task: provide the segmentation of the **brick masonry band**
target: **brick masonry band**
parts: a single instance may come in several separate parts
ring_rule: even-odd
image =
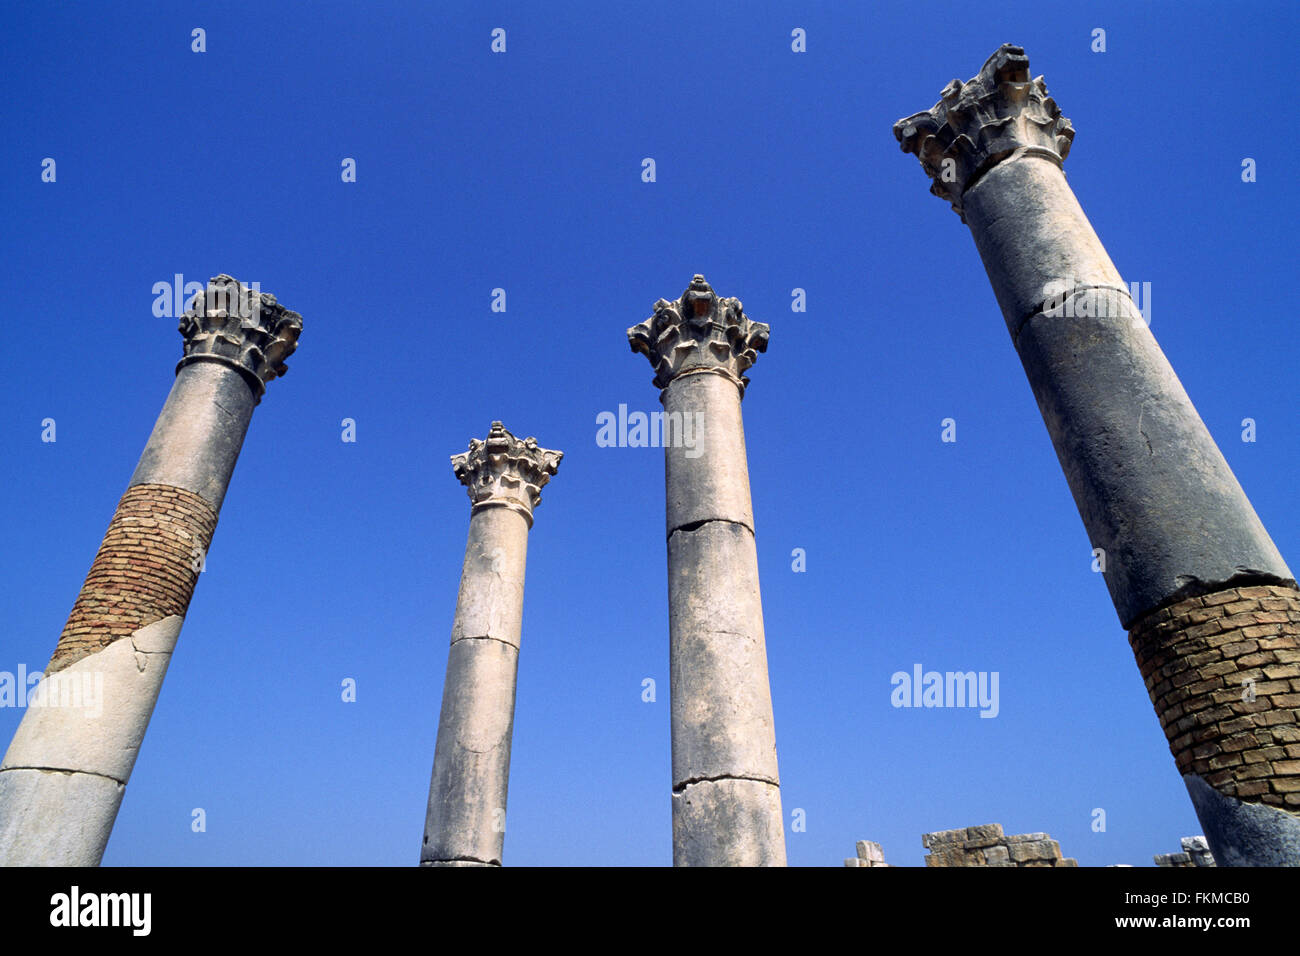
[[[206,552],[217,523],[217,515],[200,496],[180,488],[163,485],[143,484],[130,487],[121,499],[45,673],[53,673],[148,625],[171,615],[184,616],[198,579],[198,559]]]
[[[1295,580],[1180,383],[1074,195],[1062,170],[1076,135],[1020,47],[1005,43],[968,82],[951,81],[933,108],[897,121],[893,131],[903,150],[916,155],[932,181],[931,192],[951,203],[971,232],[1094,550],[1105,555],[1104,578],[1122,626],[1132,630],[1139,658],[1162,721],[1173,720],[1174,752],[1215,858],[1223,865],[1300,865],[1300,816],[1285,811],[1291,782],[1262,756],[1282,745],[1284,769],[1291,755],[1266,727],[1294,727],[1293,688],[1284,680],[1259,683],[1271,691],[1240,712],[1225,681],[1252,666],[1201,642],[1203,634],[1243,630],[1222,647],[1248,645],[1245,630],[1264,626],[1289,627],[1288,610],[1251,605],[1251,601],[1294,602]],[[1289,652],[1293,634],[1259,638],[1280,642],[1274,652]],[[1110,306],[1102,314],[1087,306],[1100,290]],[[1210,600],[1249,609],[1224,617]],[[1187,717],[1188,699],[1211,710]],[[1188,729],[1209,718],[1199,741]],[[1248,767],[1244,750],[1260,761]],[[1170,671],[1158,677],[1147,666]],[[1260,732],[1253,738],[1243,719]]]

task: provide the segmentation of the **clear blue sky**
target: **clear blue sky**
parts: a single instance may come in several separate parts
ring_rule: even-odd
[[[228,273],[260,284],[305,318],[300,348],[256,412],[189,615],[105,857],[105,864],[416,864],[470,503],[447,461],[496,420],[566,454],[531,531],[505,863],[666,865],[671,861],[667,606],[662,451],[596,446],[599,412],[659,409],[649,363],[629,351],[624,332],[700,272],[773,330],[743,402],[790,863],[838,866],[859,838],[880,841],[890,863],[920,866],[922,832],[999,821],[1011,832],[1046,831],[1083,865],[1144,864],[1200,830],[1167,747],[969,233],[890,134],[894,120],[932,105],[949,79],[970,77],[1003,41],[1021,44],[1078,132],[1066,173],[1123,277],[1152,283],[1152,329],[1283,554],[1300,563],[1294,244],[1298,209],[1286,101],[1294,76],[1297,17],[1293,3],[930,4],[689,4],[8,4],[0,18],[4,114],[0,152],[5,348],[0,350],[4,615],[0,670],[44,667],[167,392],[182,345],[173,319],[153,316],[154,283]],[[928,669],[1000,672],[1000,714],[890,707],[890,675],[918,663]],[[0,709],[0,744],[7,745],[22,711]],[[492,28],[507,29],[507,53],[489,52]],[[206,29],[207,53],[190,52],[192,28]],[[793,28],[807,30],[807,54],[790,51]],[[1242,158],[1257,160],[1258,182],[1241,182]],[[342,418],[357,420],[356,444],[340,441]],[[957,419],[957,443],[939,441],[945,417]],[[343,158],[356,158],[358,182],[341,182]],[[642,158],[656,159],[657,183],[641,182]],[[807,313],[791,312],[793,288],[807,290]],[[1240,441],[1244,417],[1257,420],[1257,442]],[[806,549],[807,572],[791,571],[791,549]],[[41,182],[43,158],[57,160],[57,182]],[[39,440],[45,417],[57,420],[57,442]],[[191,833],[192,809],[206,810],[207,832]],[[657,702],[640,699],[645,677],[658,681]],[[508,292],[504,315],[489,308],[496,287]],[[1106,29],[1107,52],[1090,50],[1095,27]],[[805,811],[806,832],[788,832],[793,810]],[[341,702],[346,677],[358,682],[357,702]]]

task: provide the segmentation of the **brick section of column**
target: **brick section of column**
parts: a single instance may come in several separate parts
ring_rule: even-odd
[[[1147,616],[1130,631],[1130,643],[1180,772],[1197,774],[1221,793],[1246,802],[1263,803],[1295,813],[1300,812],[1300,590],[1272,585],[1232,588],[1179,602]]]
[[[199,573],[194,569],[196,545],[205,554],[217,523],[217,515],[201,496],[171,485],[143,484],[132,486],[122,497],[45,673],[53,673],[164,617],[186,614]]]

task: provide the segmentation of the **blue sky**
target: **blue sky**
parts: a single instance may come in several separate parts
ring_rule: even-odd
[[[999,821],[1011,832],[1046,831],[1084,865],[1145,864],[1199,830],[969,233],[890,134],[894,120],[931,106],[948,80],[971,77],[1001,42],[1020,43],[1077,131],[1066,174],[1124,279],[1152,283],[1152,329],[1283,555],[1300,561],[1293,279],[1297,198],[1286,129],[1264,123],[1293,78],[1297,12],[1291,3],[995,4],[724,4],[102,4],[6,7],[0,18],[5,137],[1,155],[5,348],[0,351],[5,614],[0,670],[43,668],[166,395],[182,345],[173,318],[153,316],[154,283],[229,273],[269,291],[305,318],[299,349],[256,413],[167,679],[104,860],[106,865],[416,864],[470,503],[447,461],[496,420],[566,454],[531,531],[505,864],[666,865],[671,862],[667,607],[662,451],[596,446],[599,412],[659,409],[649,363],[629,350],[624,332],[700,272],[773,330],[743,402],[790,864],[838,866],[859,838],[880,841],[890,863],[921,865],[922,832]],[[891,674],[923,668],[1000,673],[1000,711],[891,708]],[[2,708],[0,734],[7,744],[22,711]],[[505,54],[489,51],[494,27],[508,31]],[[807,53],[791,52],[793,28],[807,30]],[[357,442],[341,442],[341,419],[355,418]],[[940,442],[940,420],[952,417],[958,441]],[[191,52],[192,28],[206,29],[206,53]],[[491,312],[492,289],[506,289],[507,312]],[[56,419],[57,442],[41,442],[42,419]],[[56,159],[57,182],[41,182],[43,158]],[[806,289],[807,312],[791,312],[793,288]],[[1243,158],[1257,161],[1257,182],[1241,182]],[[643,158],[655,158],[657,182],[641,182]],[[207,832],[191,832],[192,809],[205,809]],[[357,182],[340,181],[345,157],[356,159]],[[1257,441],[1240,440],[1244,417],[1257,421]],[[1106,30],[1106,52],[1091,51],[1093,28]],[[807,571],[792,571],[792,549],[805,548]],[[644,678],[657,680],[657,701],[642,702]]]

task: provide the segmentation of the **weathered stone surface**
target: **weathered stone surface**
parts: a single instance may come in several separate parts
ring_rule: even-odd
[[[879,843],[864,840],[856,842],[856,851],[859,858],[873,862],[877,862],[884,863],[884,858],[883,849]]]
[[[967,827],[950,830],[934,832],[922,835],[922,845],[927,848],[932,848],[942,844],[955,843],[964,843],[967,836]]]
[[[1125,628],[1162,603],[1243,581],[1294,581],[1182,388],[1064,178],[1061,165],[1074,135],[1039,78],[1031,80],[1023,49],[1004,44],[966,85],[954,80],[934,109],[897,122],[894,132],[904,150],[917,154],[938,195],[949,200],[968,222],[1094,547],[1106,550],[1106,581]],[[1095,316],[1097,301],[1107,303],[1107,316]],[[1074,306],[1091,304],[1082,317]]]
[[[179,319],[179,330],[185,338],[185,354],[178,366],[178,370],[195,363],[215,362],[235,370],[246,379],[257,401],[264,393],[266,383],[287,373],[285,361],[296,349],[302,326],[301,316],[279,304],[275,296],[245,287],[231,276],[223,274],[210,279],[206,289],[196,297],[191,306]]]
[[[924,860],[927,867],[956,867],[1077,866],[1077,860],[1062,858],[1058,844],[1044,832],[1013,835],[1005,835],[1000,824],[988,824],[980,826],[923,834],[921,843],[932,851]]]
[[[1052,860],[1059,859],[1061,855],[1059,847],[1054,840],[1013,843],[1009,845],[1008,849],[1011,860],[1018,863],[1036,860]]]
[[[1001,824],[986,824],[967,828],[965,842],[968,847],[976,847],[984,845],[990,845],[1001,840],[1004,836]]]
[[[126,783],[129,779],[184,619],[173,615],[142,628],[126,639],[118,640],[52,674],[47,674],[33,691],[33,699],[44,703],[29,707],[0,765],[0,771],[24,767],[93,774]]]
[[[696,779],[735,775],[778,783],[777,760],[754,538],[746,527],[723,521],[709,522],[692,531],[678,530],[668,540],[669,567],[670,643],[673,785]]]
[[[528,519],[519,512],[509,508],[489,508],[476,513],[471,518],[451,638],[453,642],[466,638],[490,638],[519,647],[529,526]]]
[[[702,521],[723,520],[735,522],[753,530],[754,525],[741,406],[741,394],[729,379],[713,374],[694,374],[677,379],[663,392],[662,399],[667,415],[679,414],[695,424],[693,448],[684,445],[665,447],[666,520],[668,533]]]
[[[43,678],[0,766],[0,864],[8,866],[98,866],[148,725],[183,619],[174,615],[142,628],[128,638],[116,641]],[[48,829],[38,823],[57,820],[59,826]]]
[[[514,507],[526,516],[531,527],[532,511],[541,501],[540,490],[557,471],[563,456],[562,452],[541,448],[533,437],[520,440],[507,430],[501,421],[493,421],[486,440],[472,439],[467,452],[452,456],[453,469],[457,477],[466,487],[475,509],[494,506]]]
[[[1224,794],[1198,775],[1186,774],[1183,779],[1195,808],[1214,859],[1219,866],[1296,866],[1300,860],[1300,815],[1260,803],[1249,803]]]
[[[761,781],[742,779],[723,779],[692,784],[672,794],[674,866],[785,866],[786,858],[779,786]]]
[[[751,321],[744,313],[742,303],[736,298],[718,297],[703,276],[697,274],[682,295],[675,301],[657,300],[652,317],[627,330],[631,350],[646,355],[656,372],[654,384],[661,389],[680,376],[700,371],[720,373],[734,382],[742,391],[748,382],[743,373],[755,363],[758,353],[766,350],[770,327],[764,323]]]
[[[1043,157],[1059,165],[1068,155],[1075,131],[1049,95],[1041,76],[1031,79],[1029,61],[1022,48],[1004,43],[985,63],[977,75],[964,83],[954,78],[942,91],[940,101],[930,110],[896,121],[893,132],[904,151],[915,154],[932,180],[931,193],[951,203],[955,212],[962,216],[965,193],[996,164],[1010,156],[1027,153]]]
[[[1014,343],[1027,320],[1036,314],[1054,311],[1077,318],[1115,309],[1122,302],[1132,305],[1131,292],[1105,250],[1058,166],[1033,155],[1019,154],[996,165],[966,196],[966,218]],[[1090,295],[1070,304],[1069,297],[1091,291]]]
[[[0,774],[0,855],[0,866],[98,867],[109,838],[125,789],[120,781],[92,774],[55,772],[35,769],[10,769]]]
[[[1000,865],[1012,862],[1010,857],[1009,848],[1005,845],[995,845],[987,848],[984,852],[984,857],[986,865]]]
[[[1183,596],[1213,592],[1238,580],[1289,582],[1293,577],[1150,332],[1131,304],[1125,316],[1088,319],[1036,316],[1020,332],[1017,349],[1093,547],[1105,550],[1105,579],[1122,624],[1127,627],[1155,607]]]
[[[256,404],[256,398],[242,375],[223,364],[206,362],[181,367],[129,484],[133,486],[145,484],[167,485],[187,490],[203,498],[215,512],[219,512]]]
[[[498,866],[502,861],[518,655],[516,646],[492,639],[465,639],[453,643],[449,653],[430,790],[421,862],[471,860]]]

